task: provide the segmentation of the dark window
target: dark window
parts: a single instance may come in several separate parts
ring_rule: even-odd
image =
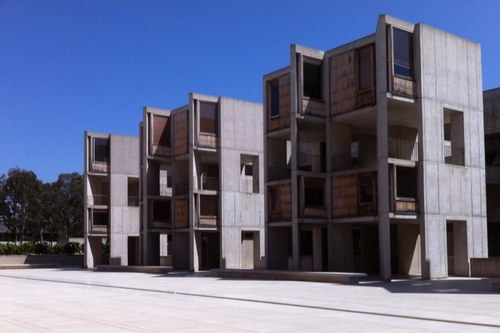
[[[413,38],[413,34],[396,28],[393,28],[394,71],[394,74],[410,78],[413,78],[414,72]]]
[[[94,161],[99,162],[109,162],[109,140],[105,138],[94,138]]]
[[[170,210],[171,212],[170,202],[159,201],[155,201],[153,204],[153,220],[156,221],[170,221],[171,217],[170,218],[171,213]]]
[[[139,179],[137,178],[128,178],[128,206],[139,206]]]
[[[210,133],[217,134],[217,103],[207,102],[200,102],[200,132],[206,133]]]
[[[216,196],[215,196],[204,195],[200,196],[200,216],[218,216],[218,197]]]
[[[363,203],[371,203],[374,201],[373,190],[373,178],[370,174],[369,176],[361,176],[360,179],[360,202]]]
[[[311,230],[300,231],[300,255],[303,256],[312,256],[313,241],[312,232]]]
[[[305,188],[305,205],[308,206],[323,206],[324,204],[324,193],[323,189],[319,188]]]
[[[416,168],[402,167],[396,167],[396,176],[397,190],[396,188],[397,197],[410,198],[417,198],[417,175]]]
[[[108,212],[106,211],[93,211],[92,222],[93,225],[103,226],[107,226],[109,222],[108,216]]]
[[[280,97],[279,84],[279,80],[275,80],[270,83],[270,107],[271,117],[279,116],[279,111],[280,105],[279,101]]]
[[[320,64],[311,63],[307,62],[303,62],[303,95],[310,98],[315,99],[322,100],[322,91],[321,87],[322,77],[321,73],[322,69]]]
[[[372,55],[371,51],[372,47],[368,46],[358,49],[359,69],[359,91],[362,91],[370,89],[372,85]]]

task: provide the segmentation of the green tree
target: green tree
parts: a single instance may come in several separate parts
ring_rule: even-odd
[[[65,174],[60,174],[57,181],[50,184],[52,191],[51,209],[53,210],[53,223],[52,225],[57,227],[57,232],[56,232],[58,239],[66,239],[70,237],[83,237],[83,195],[84,191],[83,184],[83,177],[77,173],[63,173]]]
[[[43,238],[43,218],[41,214],[41,203],[42,183],[33,172],[17,168],[9,170],[7,177],[3,176],[1,188],[2,210],[6,225],[10,232],[14,234],[16,241],[32,240]]]

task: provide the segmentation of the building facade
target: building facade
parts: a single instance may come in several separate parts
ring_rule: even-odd
[[[485,141],[486,177],[487,200],[488,240],[489,257],[500,257],[500,207],[498,204],[500,201],[500,112],[500,88],[488,90],[483,93],[484,105]]]
[[[140,126],[141,148],[141,239],[142,263],[146,265],[168,264],[177,269],[188,269],[194,271],[216,268],[264,268],[265,258],[264,231],[265,233],[263,162],[262,108],[260,104],[222,97],[215,97],[191,93],[187,104],[174,110],[164,110],[146,107],[143,112],[143,120]]]
[[[101,133],[85,132],[84,137],[84,212],[85,266],[91,268],[101,264],[124,265],[139,265],[139,140],[135,137]]]
[[[386,281],[394,275],[417,275],[427,278],[443,278],[449,274],[469,276],[469,258],[487,257],[485,169],[480,45],[423,24],[412,24],[381,14],[375,33],[325,52],[297,45],[291,45],[289,66],[264,76],[264,120],[266,183],[266,221],[268,268],[302,270],[357,271],[378,274]]]

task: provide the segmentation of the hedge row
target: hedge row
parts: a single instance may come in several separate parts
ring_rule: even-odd
[[[52,246],[47,243],[41,242],[26,242],[21,244],[11,243],[0,244],[0,255],[15,255],[38,254],[66,254],[70,255],[81,254],[83,253],[83,245],[76,242],[71,242],[64,245],[58,244]]]

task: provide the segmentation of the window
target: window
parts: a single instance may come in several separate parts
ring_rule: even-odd
[[[217,103],[207,102],[202,101],[200,104],[200,132],[216,134],[217,132]]]
[[[154,201],[153,204],[153,221],[170,221],[171,209],[171,207],[170,202],[162,201]]]
[[[132,206],[135,207],[139,206],[139,178],[129,177],[128,180],[128,206]]]
[[[94,161],[97,162],[109,162],[109,153],[110,155],[109,146],[109,140],[106,138],[94,138]]]
[[[403,167],[396,167],[396,191],[397,197],[402,198],[417,198],[417,173],[415,168]]]
[[[200,216],[211,217],[217,217],[218,215],[218,196],[201,195],[200,198]]]
[[[108,211],[106,210],[94,210],[92,216],[92,224],[98,226],[107,226],[109,222],[108,215]]]
[[[303,256],[312,256],[313,254],[313,239],[312,230],[302,230],[300,233],[300,255]]]
[[[365,176],[360,176],[360,203],[372,203],[374,202],[373,187],[373,177],[370,175],[363,175]]]
[[[412,79],[414,74],[413,34],[393,27],[393,47],[394,69],[394,74]]]
[[[321,73],[322,69],[321,64],[315,63],[305,62],[304,60],[303,65],[303,93],[304,97],[321,100],[322,98],[322,75]]]
[[[258,164],[259,157],[255,155],[240,154],[240,191],[248,193],[259,193],[259,179]]]
[[[159,169],[159,195],[162,196],[167,196],[171,194],[172,182],[172,177],[170,174],[171,172],[169,167],[164,165],[161,165]]]
[[[323,189],[319,188],[305,188],[305,205],[308,206],[323,206],[324,204],[324,193]]]
[[[443,150],[444,160],[446,164],[463,165],[465,161],[464,156],[464,127],[463,112],[444,108],[443,111]]]
[[[275,117],[279,116],[279,111],[280,105],[279,101],[280,97],[279,84],[279,80],[274,80],[269,83],[270,96],[270,111],[271,117]]]
[[[359,86],[357,90],[362,91],[368,90],[372,88],[372,76],[373,72],[372,65],[372,46],[370,45],[365,47],[358,49],[358,59],[359,63],[358,74],[358,82]]]

